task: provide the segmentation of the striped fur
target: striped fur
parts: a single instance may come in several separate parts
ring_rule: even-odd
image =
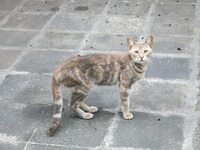
[[[91,88],[95,85],[119,85],[120,101],[120,108],[124,118],[127,119],[132,119],[133,115],[129,111],[129,92],[132,85],[133,84],[144,76],[148,63],[150,57],[152,53],[153,36],[151,36],[143,43],[138,43],[128,38],[127,41],[129,49],[130,49],[128,53],[122,54],[103,54],[72,57],[61,64],[56,68],[53,74],[51,83],[52,87],[53,99],[54,105],[54,109],[52,122],[49,129],[49,134],[52,136],[59,123],[61,118],[63,105],[61,93],[60,89],[60,85],[63,85],[71,90],[71,100],[69,106],[78,116],[84,119],[91,119],[93,116],[92,112],[97,112],[98,108],[94,106],[88,107],[83,101],[87,96]]]

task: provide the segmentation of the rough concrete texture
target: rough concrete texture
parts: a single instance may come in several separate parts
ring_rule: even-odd
[[[200,21],[200,0],[84,0],[0,0],[0,125],[0,150],[65,150],[77,150],[87,149],[100,150],[104,149],[109,150],[200,150],[200,144]],[[131,111],[135,117],[131,120],[124,120],[118,109],[119,95],[117,86],[95,87],[85,101],[89,105],[97,106],[99,110],[91,120],[84,120],[77,117],[67,106],[70,99],[69,90],[62,88],[64,104],[62,120],[54,136],[50,137],[47,133],[48,128],[52,118],[53,109],[50,82],[52,73],[58,64],[73,56],[80,55],[106,53],[123,53],[127,51],[126,37],[130,37],[137,41],[143,41],[150,35],[154,35],[153,55],[144,79],[133,85],[130,99]]]

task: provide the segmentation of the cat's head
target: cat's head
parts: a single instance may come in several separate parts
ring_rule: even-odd
[[[130,50],[129,52],[134,62],[142,63],[144,62],[148,62],[149,59],[152,53],[153,40],[153,36],[149,36],[151,37],[148,37],[146,41],[143,43],[138,43],[133,40],[129,38],[127,38],[127,43]]]

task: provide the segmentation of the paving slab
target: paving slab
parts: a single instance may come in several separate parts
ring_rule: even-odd
[[[195,13],[196,9],[195,8],[195,4],[194,6],[191,2],[191,4],[187,4],[179,3],[178,2],[174,4],[173,2],[173,4],[167,3],[162,3],[161,1],[161,4],[156,4],[155,7],[155,11],[150,15],[156,17],[159,15],[161,16],[159,17],[166,18],[180,18],[178,19],[182,18],[183,19],[194,20]]]
[[[84,46],[83,50],[88,50],[88,53],[92,51],[99,51],[107,53],[110,53],[112,51],[127,52],[129,50],[127,44],[127,38],[129,37],[137,41],[138,37],[138,35],[123,35],[117,34],[119,35],[111,34],[92,34],[87,40],[86,38],[85,44],[85,48]]]
[[[118,126],[114,134],[114,141],[113,146],[116,147],[131,147],[137,149],[152,149],[156,150],[165,149],[172,149],[181,150],[183,139],[184,141],[182,126],[183,128],[184,123],[183,118],[175,116],[171,116],[165,117],[158,115],[149,114],[147,113],[133,112],[134,118],[135,119],[129,120],[120,119],[118,123]],[[119,144],[122,143],[124,144]]]
[[[29,42],[37,33],[28,31],[12,31],[4,30],[0,30],[0,46],[11,47],[26,47]]]
[[[85,35],[86,34],[80,33],[68,33],[50,32],[44,32],[40,37],[39,36],[33,44],[32,42],[32,47],[48,49],[55,49],[53,48],[59,49],[63,49],[68,50],[66,49],[73,50],[74,50],[78,48],[80,43],[83,39]]]
[[[14,10],[19,4],[21,4],[23,0],[13,0],[15,1],[11,0],[1,0],[0,5],[0,12],[10,12]]]
[[[65,149],[70,150],[77,150],[84,149],[82,150],[87,149],[89,148],[82,148],[84,147],[78,148],[74,147],[76,146],[72,147],[74,146],[71,147],[66,145],[57,145],[51,144],[53,145],[47,144],[43,144],[45,145],[38,144],[38,145],[34,143],[35,144],[30,143],[26,149],[29,150],[36,150],[34,149],[41,150],[67,150]],[[97,150],[99,149],[94,149]]]
[[[36,13],[54,13],[58,11],[59,11],[61,6],[68,2],[69,1],[59,0],[47,0],[49,1],[41,0],[43,1],[39,0],[35,0],[37,1],[29,1],[25,2],[21,9],[18,11],[22,12],[26,12],[24,13],[29,12],[30,14],[30,12],[34,13],[38,12]]]
[[[108,15],[129,15],[126,17],[135,18],[145,18],[147,14],[147,12],[148,12],[152,1],[148,0],[149,1],[134,1],[136,0],[132,1],[128,0],[124,1],[120,1],[112,0],[110,4],[109,10],[107,12]]]
[[[49,14],[17,14],[13,16],[9,19],[9,21],[4,24],[3,27],[3,28],[7,27],[5,28],[13,28],[17,29],[15,28],[22,29],[29,29],[38,30],[42,28],[51,17],[53,15]]]
[[[23,71],[35,73],[53,73],[53,72],[58,65],[69,58],[73,56],[77,56],[78,53],[76,52],[71,52],[65,51],[67,52],[59,51],[32,51],[23,57],[23,61],[22,61],[16,65],[15,69],[18,71]]]
[[[0,21],[1,21],[10,13],[1,12],[0,13]]]
[[[108,131],[108,128],[112,119],[114,116],[114,114],[106,111],[102,111],[100,110],[97,112],[92,120],[86,120],[78,118],[72,111],[68,109],[67,108],[63,114],[62,119],[60,125],[57,130],[53,137],[49,137],[47,133],[51,120],[51,115],[47,117],[46,116],[40,126],[37,130],[31,141],[32,142],[41,144],[46,143],[54,143],[55,145],[59,145],[79,147],[87,147],[85,148],[100,146],[105,136]]]
[[[10,144],[4,143],[0,143],[0,147],[1,149],[10,150],[16,150],[25,149],[23,148],[27,145],[23,143],[18,143],[17,145],[13,145],[9,143]]]
[[[164,79],[189,79],[191,70],[189,64],[190,62],[188,58],[181,58],[177,59],[177,58],[166,57],[160,58],[156,57],[152,57],[146,72],[147,77],[159,78]]]
[[[106,16],[104,20],[101,21],[101,23],[99,23],[99,27],[98,32],[102,33],[113,34],[137,34],[142,33],[143,20],[141,19],[130,18],[129,16],[122,16],[124,17],[116,16]]]
[[[188,103],[190,102],[185,100],[187,99],[189,92],[189,87],[188,87],[183,83],[176,84],[168,83],[153,83],[148,81],[148,78],[144,78],[146,79],[140,81],[134,85],[133,85],[131,94],[130,99],[131,108],[135,110],[141,110],[160,111],[164,112],[168,111],[172,111],[181,112],[183,113],[188,111]]]
[[[91,30],[92,28],[92,24],[97,21],[98,17],[99,16],[85,15],[86,14],[75,15],[71,14],[67,15],[63,14],[64,15],[57,15],[54,19],[48,26],[46,29],[47,30],[53,31],[72,32],[87,32]]]
[[[193,40],[193,38],[186,37],[188,38],[182,37],[178,37],[167,35],[163,35],[165,36],[155,36],[154,40],[153,51],[153,55],[154,53],[171,54],[183,54],[187,55],[194,54],[195,50],[194,51],[191,47],[191,44]]]
[[[200,117],[198,117],[198,123],[193,136],[193,141],[194,149],[197,150],[199,149],[200,145]]]
[[[0,50],[1,55],[0,56],[0,69],[7,69],[16,59],[21,53],[21,51],[16,51],[8,50],[10,51],[6,50]]]
[[[62,13],[63,14],[73,14],[78,15],[83,14],[87,15],[94,14],[98,14],[102,13],[106,5],[106,0],[99,1],[95,1],[81,0],[82,1],[78,0],[80,1],[70,1],[72,2],[67,5],[67,6],[63,8]]]
[[[193,31],[194,25],[194,20],[189,19],[185,19],[173,18],[167,19],[163,17],[163,19],[160,15],[160,17],[155,17],[153,25],[152,24],[151,34],[169,34],[186,35],[190,35],[194,34],[194,29]]]
[[[191,1],[185,0],[159,0],[159,2],[164,3],[179,3],[177,4],[181,3],[179,4],[190,3],[195,3],[198,1],[196,0],[189,0]]]
[[[4,134],[4,136],[11,136],[10,139],[11,144],[13,145],[17,145],[18,142],[28,142],[32,135],[34,131],[42,120],[43,113],[41,112],[45,111],[45,107],[31,105],[21,104],[14,102],[12,102],[12,105],[8,103],[9,100],[5,101],[1,101],[1,120],[0,130],[1,134]],[[8,137],[7,140],[9,139]]]
[[[50,87],[51,80],[51,76],[49,75],[34,75],[30,74],[28,75],[11,75],[7,76],[3,82],[0,87],[0,101],[11,102],[15,102],[20,103],[23,107],[23,104],[50,104],[52,103],[51,86]]]

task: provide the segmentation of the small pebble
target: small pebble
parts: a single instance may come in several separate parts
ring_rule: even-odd
[[[171,24],[168,25],[171,26]]]
[[[160,119],[157,120],[160,121]]]
[[[120,44],[123,45],[123,43]]]
[[[181,48],[177,48],[177,50],[181,50]]]
[[[159,13],[158,16],[161,16]]]

